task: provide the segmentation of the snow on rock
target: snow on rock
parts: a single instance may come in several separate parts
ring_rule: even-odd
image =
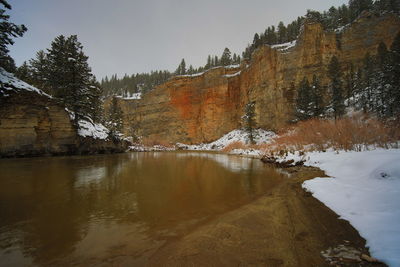
[[[238,71],[238,72],[231,74],[227,74],[222,77],[224,77],[228,78],[233,77],[240,75],[241,71]]]
[[[390,266],[400,266],[400,149],[378,150],[358,152],[339,152],[329,151],[324,153],[314,152],[307,154],[305,164],[318,167],[325,171],[331,178],[317,178],[303,182],[303,188],[309,191],[318,199],[343,218],[351,223],[367,241],[372,256],[384,262]],[[297,154],[287,157],[297,160],[301,157]]]
[[[101,124],[99,123],[95,123],[89,118],[85,119],[87,120],[79,120],[78,125],[78,135],[82,136],[83,137],[91,137],[95,139],[102,139],[104,140],[108,138],[109,134],[109,130]]]
[[[236,142],[248,143],[248,134],[244,130],[238,129],[230,132],[225,135],[219,139],[213,142],[206,144],[193,145],[177,144],[177,148],[178,147],[184,148],[190,150],[221,150],[231,143]],[[271,142],[272,138],[275,137],[275,133],[261,129],[256,129],[254,133],[255,137],[254,137],[256,144],[267,143]]]
[[[191,74],[183,75],[178,75],[174,77],[197,77],[202,75],[206,72],[198,72],[200,73]]]
[[[240,64],[234,64],[232,65],[224,66],[225,69],[233,69],[240,68]]]
[[[52,97],[41,90],[28,84],[17,78],[12,74],[6,71],[2,68],[0,66],[0,94],[5,95],[3,96],[8,96],[7,91],[14,91],[24,90],[34,92],[47,97],[51,98]]]
[[[137,100],[141,99],[142,95],[142,93],[138,92],[140,93],[136,93],[130,94],[126,96],[119,96],[119,95],[115,97],[120,98],[126,100]]]
[[[293,41],[281,44],[272,45],[271,48],[276,49],[283,52],[284,51],[286,51],[295,46],[297,41],[295,40]]]

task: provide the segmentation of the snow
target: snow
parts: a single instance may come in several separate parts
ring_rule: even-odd
[[[141,99],[142,95],[142,93],[138,92],[140,93],[136,93],[130,94],[129,95],[124,97],[125,96],[117,96],[115,97],[120,98],[126,100],[137,100]]]
[[[372,256],[384,262],[390,266],[400,266],[400,149],[378,150],[358,152],[339,152],[329,151],[324,153],[314,152],[307,154],[305,164],[318,167],[326,172],[331,178],[317,178],[303,182],[303,188],[309,191],[318,199],[339,215],[343,219],[348,220],[366,240]],[[285,158],[299,160],[301,156],[292,154]]]
[[[91,137],[95,139],[102,139],[104,140],[108,138],[109,134],[109,130],[101,124],[99,123],[95,123],[89,118],[85,119],[87,120],[79,120],[78,125],[78,135],[82,136],[83,137]]]
[[[229,78],[237,76],[241,74],[241,71],[238,71],[238,72],[231,74],[227,74],[222,77],[224,77]]]
[[[234,64],[232,65],[224,66],[225,69],[231,69],[240,68],[240,64]]]
[[[50,98],[52,97],[41,90],[28,84],[17,78],[12,74],[6,71],[2,68],[0,66],[0,83],[1,85],[0,92],[3,96],[7,96],[9,95],[5,92],[8,91],[13,91],[13,90],[17,91],[24,90],[34,92],[40,94],[38,95],[46,96]],[[7,90],[5,91],[2,90]]]
[[[293,41],[281,44],[272,45],[271,48],[276,49],[280,51],[286,51],[295,46],[297,41],[295,40]]]
[[[178,75],[175,77],[197,77],[202,75],[206,72],[201,72],[193,74],[182,75]]]
[[[193,145],[177,144],[178,147],[182,147],[191,150],[205,150],[203,151],[212,150],[221,150],[231,143],[236,142],[248,143],[248,134],[244,130],[238,129],[230,132],[226,134],[222,137],[216,141],[206,144]],[[254,140],[256,144],[267,143],[271,142],[272,138],[275,137],[275,133],[261,129],[256,129],[254,132],[255,136]]]

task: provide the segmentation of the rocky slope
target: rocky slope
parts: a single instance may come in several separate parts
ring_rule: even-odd
[[[43,92],[17,79],[0,68],[0,157],[25,156],[71,154],[84,154],[120,151],[124,151],[124,146],[120,143],[109,140],[90,137],[82,137],[79,131],[83,131],[74,124],[69,112],[65,109],[63,105]]]
[[[124,134],[129,135],[136,134],[152,140],[167,142],[199,143],[213,141],[228,132],[239,127],[244,105],[250,101],[256,101],[257,122],[260,127],[272,130],[277,130],[287,125],[293,118],[293,103],[296,93],[292,88],[305,76],[311,80],[313,74],[317,74],[324,85],[327,81],[327,66],[333,54],[339,58],[343,72],[347,72],[351,64],[359,65],[367,52],[375,53],[379,42],[384,41],[389,47],[400,28],[400,20],[398,16],[391,14],[376,16],[365,12],[357,21],[339,31],[331,32],[324,31],[320,24],[312,23],[305,24],[297,42],[280,46],[264,46],[256,50],[250,62],[231,68],[215,68],[199,75],[175,77],[151,91],[140,100],[119,100],[124,114]]]

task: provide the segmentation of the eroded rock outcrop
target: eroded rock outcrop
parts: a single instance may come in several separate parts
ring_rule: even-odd
[[[124,115],[124,134],[131,135],[134,131],[137,135],[160,141],[192,143],[210,142],[230,131],[239,127],[244,105],[250,101],[256,101],[256,119],[259,126],[266,129],[276,130],[285,126],[293,120],[293,104],[296,93],[293,89],[305,75],[311,80],[313,74],[317,74],[324,85],[327,83],[327,67],[332,56],[335,55],[339,58],[343,72],[349,71],[350,64],[359,65],[367,52],[374,54],[378,45],[383,40],[389,47],[400,28],[400,18],[394,14],[388,14],[381,16],[376,16],[366,12],[356,21],[338,32],[324,31],[321,25],[316,23],[306,23],[296,43],[285,46],[263,46],[255,51],[249,64],[244,63],[238,68],[215,68],[199,75],[175,77],[151,91],[140,100],[120,100]]]
[[[112,152],[124,151],[127,145],[112,139],[104,140],[88,137],[83,137],[78,134],[78,129],[71,117],[69,113],[62,104],[40,90],[20,81],[0,68],[0,157],[28,156],[49,155],[78,154],[86,154]]]

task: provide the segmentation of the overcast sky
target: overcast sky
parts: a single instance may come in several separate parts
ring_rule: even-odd
[[[192,64],[197,67],[206,63],[207,54],[221,55],[226,46],[233,52],[241,53],[253,37],[255,32],[263,32],[266,27],[282,21],[286,24],[299,16],[304,15],[307,9],[326,10],[332,5],[337,6],[347,2],[346,0],[195,0],[42,0],[8,0],[13,9],[9,13],[12,21],[18,24],[25,24],[29,31],[21,38],[16,39],[10,55],[16,60],[17,65],[35,56],[36,51],[47,48],[55,37],[60,34],[69,35],[76,34],[83,45],[94,74],[99,78],[116,73],[120,75],[162,69],[175,70],[181,59],[185,58],[187,65]]]

